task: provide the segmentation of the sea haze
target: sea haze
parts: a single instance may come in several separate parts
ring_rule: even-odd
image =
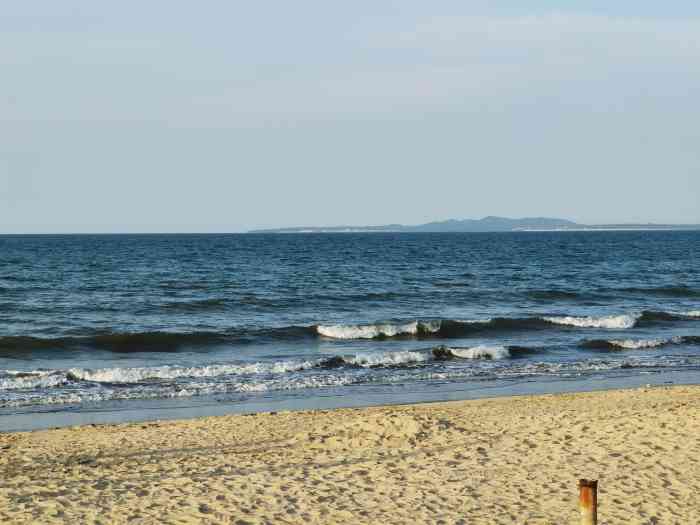
[[[650,232],[370,233],[353,234],[269,235],[0,236],[0,431],[81,422],[154,418],[213,413],[427,401],[516,393],[596,389],[627,385],[700,382],[700,231],[658,231]]]

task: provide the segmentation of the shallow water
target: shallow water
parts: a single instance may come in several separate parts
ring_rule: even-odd
[[[23,415],[68,414],[122,411],[124,419],[140,418],[136,412],[174,406],[183,411],[218,404],[229,410],[302,406],[350,405],[457,398],[499,392],[578,390],[648,382],[696,382],[700,377],[700,232],[526,232],[502,234],[131,235],[119,236],[0,236],[0,430]]]

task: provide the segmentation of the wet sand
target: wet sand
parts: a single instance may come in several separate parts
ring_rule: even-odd
[[[193,420],[81,427],[24,433],[0,434],[0,523],[485,523],[575,523],[577,518],[577,478],[599,479],[600,523],[700,524],[700,387],[667,387],[590,393],[520,397],[406,406],[215,417]]]

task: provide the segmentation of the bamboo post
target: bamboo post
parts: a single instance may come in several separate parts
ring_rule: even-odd
[[[579,504],[581,519],[581,525],[597,525],[597,492],[598,480],[579,479]]]

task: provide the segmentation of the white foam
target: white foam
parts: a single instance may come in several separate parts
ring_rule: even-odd
[[[284,378],[267,383],[265,386],[267,390],[294,390],[312,388],[322,388],[342,386],[363,382],[361,378],[347,374],[334,374],[330,375],[314,375],[303,377]]]
[[[537,376],[576,377],[598,372],[632,367],[637,369],[636,373],[661,367],[697,367],[700,363],[700,357],[679,356],[633,355],[623,360],[610,358],[565,362],[531,362],[515,361],[488,362],[492,359],[504,359],[508,357],[507,349],[499,346],[477,346],[470,348],[447,348],[455,356],[475,360],[467,366],[434,369],[430,367],[377,368],[370,373],[366,370],[322,371],[311,371],[307,373],[283,375],[234,376],[211,379],[207,377],[180,382],[148,382],[127,387],[112,387],[107,383],[89,384],[71,383],[46,391],[27,389],[0,391],[0,407],[15,407],[37,405],[73,404],[113,400],[182,398],[223,393],[251,393],[340,387],[353,384],[400,383],[404,384],[421,380],[439,380],[483,376],[506,379]],[[430,360],[432,351],[414,351],[410,352],[376,353],[372,362],[367,355],[355,356],[363,363],[390,363]],[[0,380],[19,374],[23,376],[16,379],[29,379],[25,372],[14,374],[0,370]],[[37,372],[36,377],[61,377],[58,372]]]
[[[421,332],[428,332],[432,333],[437,332],[440,328],[440,322],[436,321],[423,323],[423,322],[414,321],[409,323],[397,324],[347,325],[321,325],[317,326],[317,332],[323,336],[336,339],[372,339],[382,337],[392,337],[402,335],[415,335]]]
[[[654,348],[670,344],[677,344],[682,342],[682,337],[675,337],[671,339],[640,339],[636,340],[632,339],[620,340],[610,340],[609,343],[621,349],[639,349]]]
[[[48,371],[21,372],[20,371],[3,371],[3,375],[0,378],[0,390],[19,390],[26,389],[49,388],[61,385],[67,383],[67,378],[65,374]]]
[[[449,348],[450,353],[456,357],[464,359],[505,359],[510,357],[510,352],[506,347],[500,346],[490,346],[482,345],[469,348]]]
[[[404,364],[423,362],[432,360],[432,355],[426,352],[406,351],[398,351],[396,352],[391,352],[371,354],[359,354],[350,358],[345,358],[346,363],[364,367],[393,366]]]
[[[700,310],[695,310],[691,311],[683,312],[681,315],[688,317],[696,318],[700,318]]]
[[[29,391],[14,393],[8,398],[0,398],[0,407],[13,407],[38,405],[76,404],[90,402],[101,402],[112,400],[183,398],[229,392],[248,393],[330,387],[348,385],[362,380],[346,374],[334,375],[264,379],[257,381],[238,381],[218,383],[204,382],[191,382],[183,385],[161,384],[145,385],[129,389],[112,389],[102,384],[99,391],[92,390],[74,391],[60,390],[49,393],[37,393]]]
[[[313,367],[316,363],[305,361],[282,361],[272,363],[228,364],[217,364],[195,367],[166,366],[154,367],[88,369],[75,368],[68,371],[71,377],[81,380],[103,383],[138,383],[146,380],[173,379],[186,377],[193,378],[203,378],[230,375],[265,374],[280,374],[302,370]]]
[[[621,329],[628,329],[634,327],[640,316],[637,316],[624,314],[615,316],[595,317],[585,316],[587,317],[574,317],[570,316],[562,317],[543,317],[545,321],[556,324],[588,328]]]

